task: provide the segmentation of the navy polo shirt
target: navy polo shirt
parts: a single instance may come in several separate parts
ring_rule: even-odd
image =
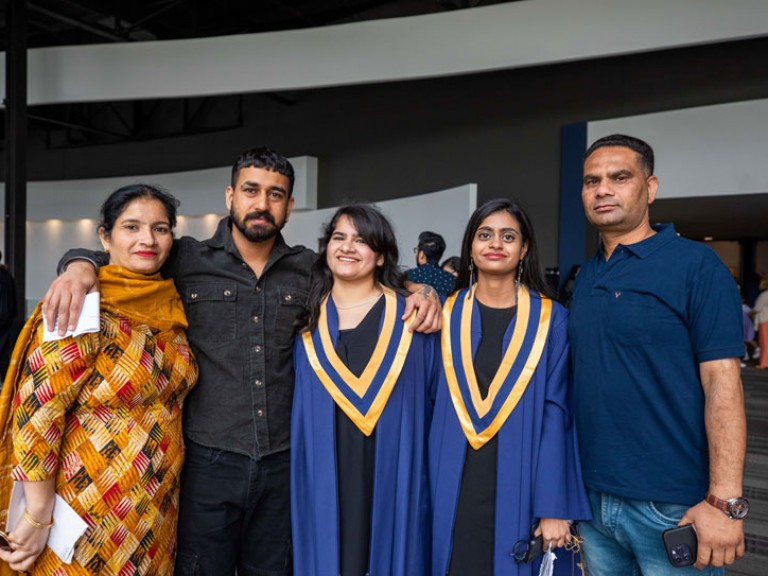
[[[704,396],[699,375],[700,362],[742,356],[743,350],[740,300],[734,279],[717,255],[705,245],[678,237],[672,224],[653,226],[658,233],[636,244],[617,247],[607,262],[602,251],[582,267],[575,284],[569,322],[574,380],[574,403],[585,483],[591,489],[629,498],[692,505],[702,500],[709,485],[708,447],[704,422]]]
[[[444,296],[450,294],[454,289],[455,281],[455,277],[451,274],[443,270],[438,266],[431,263],[427,263],[407,271],[407,277],[411,282],[430,285],[434,288],[439,295]]]

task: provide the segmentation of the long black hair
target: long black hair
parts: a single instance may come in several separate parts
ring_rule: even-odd
[[[472,244],[478,229],[484,220],[489,216],[497,212],[506,211],[516,219],[520,226],[523,243],[527,243],[527,252],[525,256],[521,284],[540,293],[546,297],[553,298],[552,290],[546,281],[542,272],[536,241],[532,224],[527,214],[520,205],[509,199],[501,198],[488,201],[476,209],[470,218],[465,231],[462,243],[460,268],[455,287],[457,289],[467,288],[474,279],[470,277],[470,267]]]
[[[311,281],[308,302],[309,313],[305,320],[305,330],[312,330],[317,324],[322,302],[332,289],[333,277],[327,263],[327,246],[341,217],[346,216],[356,228],[357,233],[378,256],[383,256],[383,264],[375,269],[375,281],[380,284],[403,294],[407,294],[404,285],[406,278],[398,263],[399,253],[393,228],[387,218],[376,207],[366,204],[351,204],[338,209],[323,229],[322,250],[312,268]]]

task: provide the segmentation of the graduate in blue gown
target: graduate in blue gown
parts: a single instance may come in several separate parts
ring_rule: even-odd
[[[308,325],[297,339],[294,356],[296,379],[291,428],[291,489],[294,573],[304,576],[377,576],[420,576],[428,573],[430,518],[426,448],[432,406],[430,390],[435,389],[438,337],[409,331],[412,318],[404,319],[404,276],[398,266],[397,244],[389,222],[372,206],[354,205],[340,208],[325,229],[324,248],[313,270]]]
[[[571,574],[571,554],[558,549],[572,540],[569,522],[591,517],[581,475],[575,433],[568,404],[569,350],[567,335],[567,311],[548,296],[549,289],[541,273],[532,226],[521,208],[507,199],[489,201],[474,212],[465,231],[457,291],[444,304],[441,344],[442,363],[429,442],[430,478],[433,513],[432,575],[462,576],[538,575],[540,561],[528,564],[515,559],[516,543],[529,541],[532,533],[543,536],[545,549],[551,545],[559,560],[555,563],[556,573]]]

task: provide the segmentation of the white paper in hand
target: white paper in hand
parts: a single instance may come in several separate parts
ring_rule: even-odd
[[[50,530],[47,545],[64,563],[70,564],[73,557],[76,542],[84,533],[87,528],[85,521],[59,496],[55,494],[55,500],[53,512],[53,519],[54,523]],[[16,481],[13,485],[7,519],[6,532],[12,532],[22,517],[26,507],[26,500],[24,494],[22,482]]]
[[[554,570],[554,562],[556,559],[556,555],[552,551],[550,546],[548,550],[544,553],[540,570],[539,576],[553,576]]]
[[[74,331],[68,331],[62,336],[58,334],[58,320],[51,331],[46,323],[43,339],[45,341],[53,341],[62,339],[68,336],[78,336],[85,333],[92,333],[100,331],[100,295],[97,291],[86,295],[78,322]]]

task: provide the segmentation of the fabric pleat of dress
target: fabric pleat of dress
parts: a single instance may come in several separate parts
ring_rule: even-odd
[[[76,545],[73,563],[66,565],[46,546],[30,573],[39,576],[88,575],[172,575],[175,556],[179,482],[184,453],[181,422],[183,399],[197,380],[197,367],[184,331],[187,326],[182,304],[173,282],[158,275],[136,274],[117,266],[105,266],[98,271],[101,288],[100,332],[43,343],[43,324],[40,304],[28,320],[18,340],[0,398],[0,526],[5,524],[12,480],[37,481],[55,478],[56,491],[85,521],[89,527]],[[6,563],[0,564],[0,574],[14,574]]]

